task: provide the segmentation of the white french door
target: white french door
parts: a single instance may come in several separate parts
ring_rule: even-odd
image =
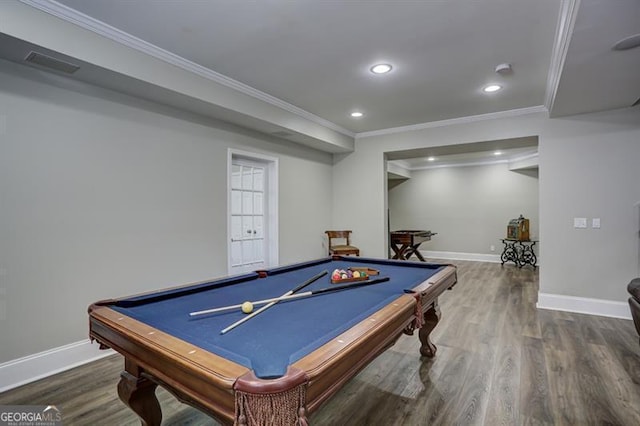
[[[275,163],[271,161],[231,153],[229,196],[229,274],[236,274],[251,271],[269,266],[277,257],[277,249],[276,236],[274,232],[277,225],[275,221],[277,216],[273,214],[276,197],[276,188],[271,181],[275,179],[274,171]]]

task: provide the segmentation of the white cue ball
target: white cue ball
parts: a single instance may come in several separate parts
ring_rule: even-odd
[[[252,312],[253,310],[253,304],[250,302],[247,301],[243,303],[241,308],[243,313],[248,314]]]

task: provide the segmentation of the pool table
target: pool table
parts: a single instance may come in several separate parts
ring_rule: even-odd
[[[418,328],[422,355],[432,357],[437,350],[428,337],[440,318],[438,296],[456,284],[456,269],[453,265],[336,256],[328,258],[137,295],[94,303],[89,308],[90,338],[97,341],[101,348],[111,348],[125,356],[125,365],[118,387],[119,398],[148,425],[160,425],[162,413],[154,392],[157,385],[163,386],[183,402],[196,407],[224,423],[244,425],[270,424],[283,425],[308,423],[307,417],[352,377],[395,342],[403,333],[411,334]],[[348,268],[365,268],[380,271],[372,279],[389,277],[388,281],[278,303],[225,334],[220,331],[247,315],[239,309],[206,315],[190,316],[191,312],[280,296],[324,270],[328,273],[301,291],[322,289],[342,284],[331,284],[331,271]]]

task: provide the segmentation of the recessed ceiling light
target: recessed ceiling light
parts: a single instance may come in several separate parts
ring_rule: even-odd
[[[432,157],[428,157],[427,160],[428,161],[433,162],[431,161],[435,161],[435,157],[431,156]]]
[[[375,74],[384,74],[389,72],[392,70],[392,66],[389,64],[376,64],[370,68],[370,71]]]
[[[364,114],[361,112],[355,111],[350,114],[352,118],[358,118],[363,117]]]
[[[498,150],[494,152],[493,155],[497,156],[502,155],[502,152]]]
[[[490,93],[495,92],[503,88],[502,87],[502,86],[493,84],[495,85],[489,85],[483,88],[483,91],[487,93]]]

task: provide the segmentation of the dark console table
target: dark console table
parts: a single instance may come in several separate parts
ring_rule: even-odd
[[[515,263],[516,266],[521,268],[526,265],[531,265],[535,270],[537,262],[537,258],[534,252],[534,247],[537,242],[536,240],[520,240],[510,239],[506,239],[501,239],[504,245],[503,251],[501,255],[501,264],[503,264],[510,261]]]

